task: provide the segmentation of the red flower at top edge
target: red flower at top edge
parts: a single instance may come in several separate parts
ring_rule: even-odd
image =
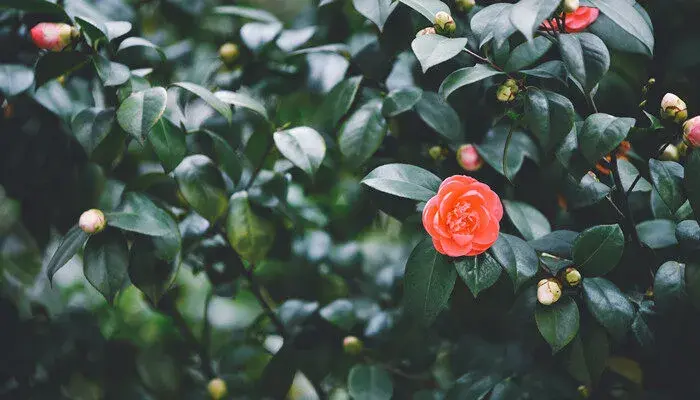
[[[595,22],[599,15],[599,9],[591,7],[580,6],[575,12],[565,14],[565,33],[575,33],[584,31],[587,28],[594,22]],[[559,30],[559,26],[556,20],[542,22],[541,28],[549,30]]]

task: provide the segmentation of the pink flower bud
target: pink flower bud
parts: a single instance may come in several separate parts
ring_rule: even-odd
[[[671,93],[667,93],[663,98],[661,102],[661,109],[660,114],[662,118],[672,120],[677,123],[681,123],[686,120],[688,116],[686,103],[676,95]]]
[[[54,23],[44,22],[38,24],[31,29],[31,37],[36,46],[42,49],[46,49],[51,51],[58,52],[64,49],[69,44],[70,44],[73,38],[78,36],[78,30],[65,23]]]
[[[84,212],[80,217],[79,222],[79,226],[85,233],[92,234],[98,233],[102,231],[106,226],[106,220],[104,215],[102,211],[98,209],[91,209]]]
[[[700,116],[697,116],[691,119],[690,119],[684,123],[683,128],[684,133],[683,138],[688,147],[693,148],[700,146]]]
[[[471,144],[466,144],[459,147],[457,151],[457,161],[462,168],[467,171],[476,171],[480,169],[483,165],[484,161],[483,160],[477,151],[475,146]]]
[[[364,344],[361,340],[354,336],[346,336],[343,341],[343,347],[346,354],[353,355],[358,355],[362,352],[364,348]]]

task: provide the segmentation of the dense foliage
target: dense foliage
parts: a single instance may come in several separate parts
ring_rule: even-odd
[[[232,398],[315,399],[682,399],[699,397],[700,333],[700,163],[700,107],[698,2],[691,0],[445,0],[252,0],[234,4],[212,0],[0,0],[0,322],[0,397],[11,399],[215,399]]]

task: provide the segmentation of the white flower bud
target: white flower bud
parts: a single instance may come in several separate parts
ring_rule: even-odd
[[[544,305],[550,305],[558,301],[562,293],[561,288],[561,284],[557,280],[553,278],[543,279],[538,283],[537,298],[540,303]]]
[[[102,231],[106,226],[106,220],[104,214],[101,210],[97,209],[91,209],[86,211],[80,216],[79,221],[79,226],[85,233],[92,234],[98,233]]]

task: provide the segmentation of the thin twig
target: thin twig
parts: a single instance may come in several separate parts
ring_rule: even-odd
[[[271,137],[258,165],[251,175],[248,182],[243,190],[248,190],[253,184],[258,175],[264,166],[267,157],[271,151],[274,145],[274,141]]]
[[[626,222],[628,233],[639,246],[640,248],[644,248],[637,232],[636,227],[629,203],[627,198],[626,198],[624,189],[619,172],[617,155],[614,150],[610,155],[611,157],[611,171],[614,179],[616,192],[619,193],[619,199],[623,202],[624,206],[623,210]]]
[[[251,264],[249,268],[242,267],[242,271],[243,275],[249,283],[251,290],[262,307],[264,311],[275,327],[279,335],[285,339],[289,337],[289,335],[281,320],[279,319],[272,306],[265,297],[262,292],[263,288],[258,283],[253,273],[256,264]]]

